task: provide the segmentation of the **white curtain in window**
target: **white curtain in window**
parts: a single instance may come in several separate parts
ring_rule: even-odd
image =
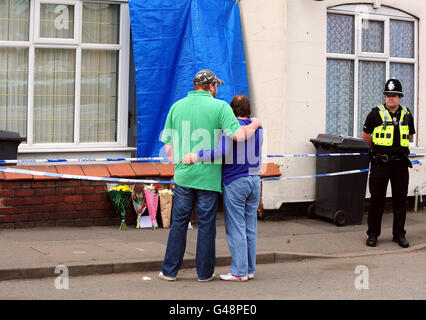
[[[80,142],[114,142],[117,138],[117,103],[118,51],[87,50],[83,50],[82,55],[81,88],[80,119]]]
[[[384,53],[384,22],[382,21],[367,20],[363,20],[362,37],[362,52],[367,52]]]
[[[415,39],[414,26],[414,22],[406,21],[390,20],[390,53],[391,57],[408,58],[414,58],[414,47]]]
[[[351,136],[353,135],[353,121],[354,99],[354,94],[353,90],[354,84],[354,62],[350,60],[327,59],[327,102],[326,132],[329,134],[339,134]]]
[[[44,49],[38,48],[35,52],[34,115],[34,143],[58,143],[73,142],[74,122],[75,82],[75,49]]]
[[[0,0],[0,40],[11,41],[28,41],[29,37],[29,27],[30,9],[29,0]]]
[[[390,78],[395,78],[400,80],[402,87],[404,95],[400,103],[405,106],[410,108],[414,115],[414,89],[415,91],[414,84],[414,64],[402,63],[390,63]]]
[[[85,2],[83,5],[83,19],[82,38],[84,43],[119,44],[119,32],[120,10],[120,6],[117,4],[95,3]]]
[[[50,4],[40,4],[40,38],[63,38],[67,39],[74,38],[74,5]]]
[[[27,134],[27,114],[28,98],[27,94],[28,90],[28,48],[0,48],[0,129],[17,132],[24,138]]]
[[[355,43],[355,33],[354,16],[329,13],[327,15],[327,53],[345,53],[350,54],[354,53]]]
[[[372,108],[380,104],[384,103],[384,98],[383,93],[386,80],[386,66],[384,62],[360,61],[359,64],[359,73],[358,96],[358,136],[361,136],[363,125],[368,114]]]
[[[84,143],[97,142],[115,142],[117,139],[117,96],[118,66],[118,51],[110,50],[82,50],[81,88],[80,111],[80,142]],[[87,2],[83,4],[83,14],[82,39],[83,43],[114,44],[119,44],[119,35],[120,5],[103,3]]]

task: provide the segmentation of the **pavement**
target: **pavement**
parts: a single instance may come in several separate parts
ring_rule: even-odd
[[[0,280],[56,277],[63,271],[55,273],[56,266],[63,265],[68,266],[69,276],[75,276],[132,272],[160,271],[166,247],[169,229],[137,229],[132,224],[127,231],[119,229],[119,225],[113,226],[69,227],[45,227],[22,229],[0,229]],[[372,248],[365,245],[366,237],[366,215],[364,215],[362,224],[338,227],[327,221],[302,217],[285,218],[279,221],[258,221],[258,231],[257,264],[264,264],[317,258],[326,259],[413,252],[426,249],[426,211],[407,213],[406,223],[407,239],[410,243],[410,247],[406,249],[400,248],[397,243],[392,242],[392,213],[385,213],[382,222],[382,234],[379,238],[377,247]],[[223,213],[219,211],[217,219],[216,254],[216,266],[230,266],[231,257],[226,240]],[[197,226],[193,223],[193,229],[187,231],[187,247],[182,268],[195,268],[195,261]]]

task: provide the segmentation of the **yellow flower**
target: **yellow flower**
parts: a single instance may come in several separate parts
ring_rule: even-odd
[[[110,191],[117,191],[132,192],[132,191],[128,185],[120,185],[110,189]]]

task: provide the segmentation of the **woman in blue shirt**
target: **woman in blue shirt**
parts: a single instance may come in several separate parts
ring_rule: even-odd
[[[257,229],[257,210],[260,200],[261,186],[260,182],[261,154],[263,139],[263,130],[261,126],[245,142],[235,142],[222,133],[216,147],[211,150],[201,150],[196,154],[188,154],[182,158],[182,163],[212,162],[219,158],[223,160],[222,173],[223,194],[226,236],[232,256],[231,273],[220,275],[220,279],[228,281],[246,281],[254,278],[256,261]],[[231,106],[241,126],[252,123],[249,99],[244,95],[237,95],[232,99]]]

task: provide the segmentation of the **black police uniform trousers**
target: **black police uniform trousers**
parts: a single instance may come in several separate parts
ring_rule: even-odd
[[[391,184],[392,199],[393,215],[393,237],[398,238],[405,235],[406,231],[404,230],[406,215],[406,204],[409,179],[408,165],[406,160],[390,161],[385,163],[381,162],[377,163],[372,162],[369,181],[369,186],[371,197],[368,213],[368,235],[378,237],[381,233],[381,223],[385,204],[387,187],[390,180]]]

